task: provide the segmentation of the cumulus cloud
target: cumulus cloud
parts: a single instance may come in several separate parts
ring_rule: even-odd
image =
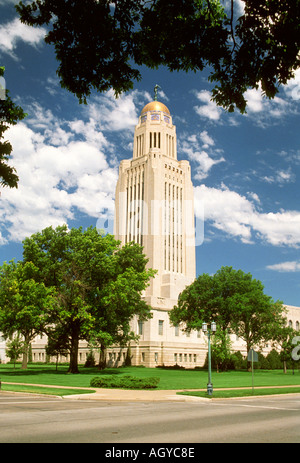
[[[294,78],[290,80],[288,84],[282,87],[281,96],[275,96],[272,100],[264,97],[260,83],[257,89],[253,88],[247,90],[244,94],[247,103],[246,112],[243,116],[249,119],[255,124],[263,128],[267,127],[271,124],[277,124],[281,122],[282,118],[297,112],[295,105],[296,101],[300,100],[300,72],[296,70]],[[195,112],[203,119],[207,119],[212,122],[219,123],[223,122],[224,115],[226,115],[228,124],[235,126],[239,125],[241,114],[237,111],[230,116],[212,100],[211,92],[207,90],[195,91],[195,95],[200,104],[194,106]]]
[[[117,176],[116,170],[109,166],[104,152],[94,146],[87,141],[79,141],[73,140],[64,145],[54,146],[48,143],[44,135],[38,135],[22,122],[9,130],[8,136],[14,148],[14,155],[12,162],[18,172],[20,179],[18,189],[6,190],[2,192],[0,216],[2,227],[8,234],[9,239],[13,241],[20,241],[26,236],[51,225],[55,226],[64,223],[73,218],[75,209],[91,217],[98,217],[103,208],[113,210],[114,187]]]
[[[202,117],[205,118],[215,121],[218,121],[220,118],[222,113],[222,109],[216,105],[214,101],[211,100],[211,94],[209,91],[205,90],[200,90],[202,91],[196,92],[196,96],[199,101],[200,101],[200,106],[196,105],[194,108],[197,114]]]
[[[128,139],[132,140],[134,126],[138,118],[138,108],[144,100],[144,94],[134,91],[117,99],[111,90],[105,94],[95,97],[88,106],[83,106],[78,117],[70,120],[61,119],[35,101],[22,105],[29,116],[22,122],[10,128],[6,134],[13,147],[11,163],[16,169],[20,179],[18,189],[7,189],[2,192],[0,207],[0,245],[10,241],[21,241],[25,237],[50,225],[56,226],[77,218],[78,212],[91,219],[91,224],[104,215],[113,218],[115,187],[118,175],[118,155],[116,147],[120,148],[120,138],[125,140],[125,147]]]
[[[195,194],[195,210],[196,216],[204,207],[205,222],[209,223],[216,229],[222,231],[231,237],[235,237],[246,243],[253,243],[256,238],[275,246],[279,246],[284,245],[292,247],[299,247],[300,243],[300,211],[286,211],[282,210],[278,212],[262,212],[256,208],[257,199],[253,198],[254,202],[234,191],[230,190],[224,185],[219,189],[202,185],[194,188]]]
[[[105,130],[114,131],[121,131],[129,128],[133,128],[137,124],[139,115],[137,112],[136,102],[140,96],[139,92],[135,91],[118,98],[114,98],[114,94],[113,90],[109,90],[104,96],[96,97],[94,103],[90,104],[89,109],[90,114],[93,119],[101,121],[101,128]]]
[[[282,272],[295,272],[300,271],[300,261],[285,261],[287,262],[282,262],[277,264],[269,265],[266,267],[267,269]]]
[[[32,46],[36,46],[40,44],[43,40],[47,31],[43,28],[35,28],[28,26],[24,24],[16,17],[15,19],[7,23],[0,26],[0,52],[9,54],[15,59],[17,59],[17,55],[15,54],[15,50],[19,42],[24,42]]]
[[[291,109],[289,103],[284,99],[280,97],[276,96],[271,100],[264,97],[262,92],[260,84],[258,89],[249,89],[245,92],[244,96],[247,102],[246,112],[247,110],[247,116],[253,119],[259,125],[263,127],[267,125],[269,120],[275,121],[286,115]]]
[[[188,160],[195,162],[194,175],[195,180],[201,180],[205,179],[208,175],[213,166],[225,161],[224,156],[218,157],[216,156],[219,154],[218,150],[213,150],[212,148],[215,143],[212,137],[208,133],[207,131],[203,131],[199,134],[193,134],[188,136],[184,135],[180,141],[179,146],[180,151],[184,153],[190,159]]]
[[[85,107],[82,111],[87,111],[82,119],[60,120],[49,110],[45,110],[36,102],[25,107],[30,116],[24,121],[10,128],[6,134],[13,147],[11,163],[16,169],[20,179],[18,189],[7,189],[2,192],[0,212],[0,245],[10,241],[20,241],[33,233],[51,225],[55,227],[75,218],[79,212],[96,221],[106,211],[106,215],[113,216],[115,187],[118,173],[115,159],[110,156],[116,146],[107,139],[106,133],[99,128],[107,123],[106,112],[97,107],[97,101],[88,112]],[[115,106],[124,114],[131,114],[132,110],[131,102],[127,99],[124,104],[120,99]],[[110,97],[106,95],[104,99],[106,104]],[[126,129],[132,125],[130,120]]]
[[[290,80],[284,88],[287,96],[296,101],[300,101],[300,69],[295,70],[295,76]]]

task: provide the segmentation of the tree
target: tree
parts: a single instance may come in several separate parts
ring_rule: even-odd
[[[58,359],[59,355],[67,356],[69,349],[69,341],[67,336],[64,332],[60,332],[57,328],[51,326],[46,328],[48,339],[46,347],[46,356],[56,356],[56,371],[58,366]]]
[[[12,125],[16,125],[19,120],[25,119],[26,115],[21,107],[15,105],[9,96],[9,92],[5,88],[1,89],[1,78],[3,78],[5,69],[4,67],[0,67],[0,185],[5,186],[3,187],[17,188],[19,179],[17,174],[15,168],[8,164],[12,149],[12,145],[7,140],[3,141],[5,131]]]
[[[217,372],[227,370],[228,366],[231,356],[231,342],[229,334],[225,331],[217,329],[216,333],[212,337],[211,349],[212,357],[212,361],[216,366]]]
[[[12,336],[12,338],[7,341],[6,346],[6,354],[14,364],[14,368],[15,368],[15,364],[18,359],[23,352],[24,350],[24,343],[20,338],[19,334],[15,335],[17,336]]]
[[[284,309],[280,301],[274,302],[271,297],[264,294],[264,288],[261,282],[252,278],[250,273],[246,274],[241,270],[235,270],[231,267],[223,267],[213,275],[202,274],[188,287],[180,294],[177,305],[170,313],[170,320],[175,325],[181,322],[185,323],[187,329],[200,329],[203,322],[215,321],[221,331],[234,333],[245,341],[247,346],[247,352],[252,347],[277,338],[279,328],[285,324]]]
[[[252,280],[249,286],[249,291],[243,294],[237,294],[232,297],[232,303],[235,308],[235,313],[231,324],[231,328],[235,334],[246,342],[247,352],[255,346],[263,346],[266,342],[271,341],[275,342],[279,331],[282,329],[286,322],[284,315],[285,310],[281,301],[274,302],[272,298],[264,294],[263,289],[263,285],[258,280]]]
[[[287,371],[287,364],[290,364],[292,360],[292,352],[294,347],[293,342],[293,340],[297,334],[297,331],[293,330],[294,329],[288,326],[284,326],[278,333],[276,337],[277,344],[279,345],[280,349],[280,358],[283,363],[283,370],[285,374]]]
[[[150,269],[146,270],[147,261],[139,245],[130,243],[122,248],[112,235],[102,236],[96,228],[90,227],[86,230],[73,228],[69,232],[66,225],[53,229],[51,226],[23,241],[23,258],[25,262],[33,262],[39,269],[39,279],[47,286],[56,288],[57,294],[57,304],[52,310],[49,320],[55,329],[67,336],[70,350],[70,363],[69,372],[78,373],[78,349],[80,340],[86,340],[99,341],[103,348],[107,347],[107,343],[119,342],[130,337],[130,320],[136,314],[146,319],[150,317],[150,308],[141,298],[141,294],[154,272]]]
[[[76,95],[81,102],[86,100],[93,88],[101,92],[114,88],[116,95],[133,88],[133,82],[141,79],[140,66],[145,65],[153,69],[164,65],[171,71],[201,71],[207,67],[210,71],[209,80],[214,83],[213,98],[218,104],[232,112],[236,106],[243,113],[246,107],[245,92],[248,88],[257,88],[261,84],[262,92],[271,99],[277,94],[279,85],[287,83],[299,66],[299,48],[300,0],[244,0],[244,11],[239,18],[235,14],[236,1],[208,0],[186,0],[182,2],[171,0],[128,0],[112,2],[105,0],[37,0],[27,2],[21,1],[16,7],[22,22],[32,26],[48,25],[48,32],[45,38],[46,43],[54,45],[59,66],[57,71],[62,86]]]
[[[48,322],[48,318],[47,313],[50,307],[55,306],[54,291],[52,287],[47,287],[41,282],[36,282],[38,269],[30,262],[23,264],[22,262],[16,263],[12,261],[9,263],[4,263],[0,270],[0,328],[5,338],[9,338],[15,333],[21,334],[23,341],[23,353],[22,368],[27,369],[28,353],[28,349],[31,342],[35,336],[43,332]]]

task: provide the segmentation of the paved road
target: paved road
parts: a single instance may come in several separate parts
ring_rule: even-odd
[[[75,400],[7,393],[0,391],[0,443],[7,443],[128,443],[224,443],[258,442],[267,443],[300,443],[300,394],[245,399],[181,402],[170,401],[162,402],[129,402],[82,400]]]

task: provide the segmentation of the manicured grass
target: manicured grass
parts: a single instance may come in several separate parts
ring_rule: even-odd
[[[42,365],[30,364],[27,370],[22,370],[18,364],[14,370],[13,365],[7,364],[0,364],[0,381],[7,382],[49,385],[73,387],[89,387],[91,379],[99,375],[132,375],[136,377],[144,378],[156,376],[160,377],[160,381],[157,388],[162,390],[205,389],[207,385],[208,375],[206,370],[177,370],[158,368],[152,369],[148,368],[132,367],[110,368],[100,371],[96,368],[89,368],[79,367],[80,374],[67,374],[68,366],[59,366],[57,372],[54,365]],[[295,370],[294,374],[290,369],[285,375],[282,370],[254,370],[254,386],[257,387],[269,386],[300,385],[300,370]],[[217,373],[212,371],[212,379],[214,390],[218,388],[227,388],[252,387],[252,376],[251,372],[245,371],[232,371]]]
[[[11,392],[22,392],[27,393],[42,394],[60,396],[83,394],[96,392],[88,389],[73,389],[67,388],[47,387],[43,387],[27,385],[13,384],[1,384],[1,390]]]
[[[296,393],[300,393],[300,387],[289,387],[279,388],[273,387],[271,388],[254,388],[253,392],[251,387],[251,389],[243,389],[221,390],[214,390],[212,396],[210,396],[204,391],[192,391],[178,392],[177,395],[187,395],[191,396],[209,398],[209,399],[214,398],[229,398],[244,397],[255,396],[281,394]]]

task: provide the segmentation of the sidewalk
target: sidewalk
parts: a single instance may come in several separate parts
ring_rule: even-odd
[[[166,401],[179,401],[183,402],[190,401],[208,400],[210,399],[197,397],[177,395],[177,392],[184,392],[184,390],[136,390],[114,389],[110,389],[86,387],[72,387],[72,389],[86,389],[94,392],[83,394],[76,394],[61,396],[63,399],[76,400],[91,400],[114,401]],[[45,387],[60,388],[58,389],[70,388],[66,386],[57,386],[23,383],[3,382],[3,384],[10,384]]]
[[[112,389],[85,387],[74,387],[71,389],[86,389],[94,392],[83,394],[75,394],[63,396],[58,396],[64,399],[73,400],[100,400],[108,402],[110,401],[129,402],[151,402],[164,401],[189,402],[210,401],[211,399],[203,397],[199,397],[186,395],[178,395],[177,392],[184,392],[187,390],[146,390]],[[69,388],[66,386],[56,386],[21,383],[3,382],[3,384],[19,384],[43,387],[60,388],[58,389]],[[292,386],[264,386],[265,389],[274,388],[288,388]],[[250,387],[241,387],[237,389],[253,389]],[[218,390],[228,390],[232,388],[218,388]],[[206,389],[196,389],[199,391],[206,391]],[[254,389],[258,389],[261,387],[257,387]],[[300,387],[299,385],[293,387]],[[0,392],[6,392],[0,390]]]
[[[97,392],[89,394],[81,394],[69,396],[64,396],[64,398],[86,400],[120,401],[167,401],[188,402],[211,401],[212,399],[201,397],[185,395],[178,395],[177,392],[185,392],[185,390],[134,390],[114,389],[92,388]],[[292,386],[265,386],[264,389],[284,388],[288,388]],[[253,388],[251,387],[241,387],[236,389],[241,389],[248,390]],[[229,390],[233,388],[218,388],[218,390]],[[206,391],[206,389],[197,389],[197,391]],[[238,399],[242,399],[242,397],[235,397]],[[294,386],[299,388],[300,386]],[[260,387],[256,387],[258,390]]]
[[[75,395],[63,396],[64,399],[96,400],[111,401],[124,401],[128,402],[133,401],[135,402],[140,401],[144,402],[147,401],[153,402],[154,401],[175,401],[179,402],[196,401],[202,400],[207,401],[211,399],[198,397],[189,396],[177,395],[177,392],[185,392],[182,390],[135,390],[113,389],[100,389],[94,388],[95,393],[87,394],[81,394]]]

